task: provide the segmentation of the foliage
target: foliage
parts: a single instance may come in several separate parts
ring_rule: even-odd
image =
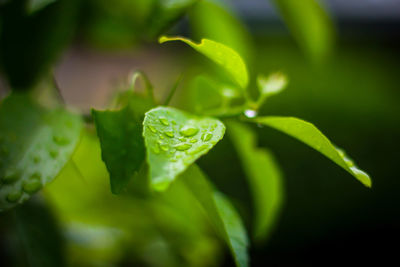
[[[91,1],[88,5],[96,6],[90,20],[83,23],[87,38],[113,43],[131,44],[140,40],[153,40],[189,10],[192,27],[201,35],[207,36],[198,43],[183,37],[160,37],[159,42],[181,41],[209,59],[219,71],[193,77],[188,88],[194,96],[194,107],[190,111],[168,105],[177,87],[177,83],[165,101],[155,99],[150,81],[142,72],[134,72],[126,91],[120,93],[106,110],[93,110],[85,128],[80,115],[70,112],[64,104],[49,108],[32,96],[40,80],[48,74],[53,62],[66,45],[77,23],[68,16],[78,11],[78,1],[30,1],[26,10],[25,1],[14,0],[1,6],[1,69],[12,87],[12,92],[0,103],[0,212],[16,208],[21,227],[21,235],[30,248],[36,248],[35,237],[23,216],[32,223],[36,223],[26,206],[18,206],[46,186],[45,197],[63,212],[61,217],[69,232],[70,253],[78,256],[86,253],[92,256],[77,264],[96,265],[95,259],[117,265],[126,260],[131,263],[156,266],[205,265],[210,264],[203,255],[214,255],[208,249],[215,242],[223,242],[230,252],[237,266],[249,266],[248,246],[250,242],[235,201],[213,185],[213,177],[209,177],[196,165],[196,161],[218,145],[226,133],[236,151],[252,195],[254,214],[251,232],[253,241],[265,241],[277,221],[283,200],[282,174],[271,151],[257,146],[257,136],[251,125],[266,125],[294,137],[323,154],[367,186],[372,186],[368,175],[355,166],[342,150],[338,149],[312,124],[293,117],[258,116],[259,111],[271,97],[283,91],[288,83],[287,77],[279,71],[268,76],[258,75],[255,81],[240,53],[245,54],[246,60],[251,59],[250,42],[244,27],[233,31],[234,36],[219,36],[218,32],[238,27],[230,25],[239,23],[234,16],[212,2],[182,1],[138,1],[134,3],[121,0],[111,8],[103,1]],[[300,7],[293,1],[277,1],[278,5],[299,43],[315,58],[323,57],[329,49],[332,32],[322,9],[313,1],[307,1],[302,14],[296,13],[292,7]],[[125,244],[146,248],[161,257],[154,262],[145,257],[147,251],[140,251],[138,255],[131,255],[130,251],[121,251]],[[207,11],[212,12],[222,20],[217,31],[204,22]],[[135,89],[137,78],[143,78],[146,93],[140,93]],[[14,30],[35,31],[35,38],[27,34],[18,35]],[[127,220],[125,215],[134,210],[140,217]],[[133,16],[135,7],[140,7],[142,17]],[[50,229],[57,227],[48,213]],[[34,259],[32,266],[47,265]],[[32,43],[28,50],[20,49],[27,43]],[[54,24],[44,25],[49,20],[57,18]],[[144,229],[144,233],[137,233],[133,229]],[[90,230],[97,231],[94,238],[90,234]],[[61,12],[65,6],[71,12]],[[42,255],[38,246],[38,252],[27,252]],[[19,67],[26,61],[33,63]],[[255,83],[259,90],[251,90]],[[201,255],[198,259],[187,255]],[[61,34],[58,30],[59,25],[63,25]],[[213,229],[212,235],[208,231],[210,225]],[[317,42],[309,42],[314,38],[319,38]],[[321,26],[309,28],[315,23]],[[46,39],[45,45],[38,39]],[[57,177],[55,183],[47,185]]]

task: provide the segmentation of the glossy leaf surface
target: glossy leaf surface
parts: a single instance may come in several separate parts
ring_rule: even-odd
[[[223,136],[225,132],[225,127],[222,122],[216,119],[208,117],[199,117],[173,108],[165,107],[156,107],[145,114],[143,134],[147,153],[147,159],[150,170],[151,183],[154,189],[159,190],[163,190],[181,173],[201,156],[207,153]]]
[[[33,101],[28,95],[15,93],[11,95],[2,102],[0,108],[0,211],[8,209],[27,200],[29,197],[55,178],[60,171],[70,158],[79,140],[82,127],[82,123],[81,118],[62,109],[48,110],[43,108]]]
[[[219,65],[224,68],[234,81],[244,89],[248,86],[248,75],[247,68],[242,58],[236,51],[229,47],[225,45],[215,41],[207,39],[202,39],[200,43],[198,44],[186,38],[180,37],[170,37],[162,36],[159,40],[160,43],[171,41],[181,41],[187,44],[197,51],[203,54]]]
[[[371,180],[368,174],[356,167],[353,161],[345,155],[343,151],[335,147],[326,136],[321,133],[314,125],[310,123],[297,118],[289,117],[281,117],[270,116],[266,117],[262,117],[252,120],[253,122],[268,126],[287,134],[303,142],[321,153],[333,161],[352,175],[367,187],[371,187]]]

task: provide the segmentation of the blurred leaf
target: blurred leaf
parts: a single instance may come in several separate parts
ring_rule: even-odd
[[[0,54],[1,70],[5,75],[9,82],[13,90],[23,89],[27,89],[36,85],[49,71],[54,62],[71,39],[73,35],[77,21],[77,14],[81,1],[77,0],[59,0],[38,11],[33,16],[26,13],[26,1],[22,0],[15,0],[6,4],[0,9],[2,20],[2,25],[0,49]]]
[[[29,95],[23,94],[13,93],[1,103],[0,112],[0,211],[8,209],[27,200],[33,194],[39,190],[45,185],[53,180],[70,158],[79,140],[82,127],[82,123],[81,118],[62,109],[48,110],[44,109],[32,100]]]
[[[267,98],[274,95],[278,94],[283,91],[286,87],[288,82],[287,77],[283,73],[278,72],[274,73],[273,73],[266,77],[267,76],[259,75],[257,78],[257,82],[260,94],[260,98],[262,102],[263,101]]]
[[[331,52],[335,35],[335,30],[331,19],[325,11],[316,0],[304,0],[300,1],[296,0],[274,0],[274,2],[291,32],[304,51],[314,60],[319,60],[323,59]]]
[[[252,53],[253,53],[252,49],[251,36],[243,24],[229,8],[225,6],[223,7],[211,1],[202,0],[195,4],[189,11],[189,20],[193,34],[195,39],[205,38],[217,41],[230,47],[237,51],[248,63],[251,62]]]
[[[152,86],[144,75],[140,72],[135,72],[132,76],[131,84],[132,89],[123,92],[116,102],[124,104],[120,109],[101,111],[92,109],[92,114],[100,142],[102,154],[102,158],[105,163],[110,175],[110,180],[111,190],[114,194],[118,194],[123,190],[135,173],[139,172],[145,158],[145,149],[142,134],[143,127],[142,126],[145,112],[151,109],[155,104],[152,98]],[[134,92],[134,88],[136,81],[139,77],[143,78],[146,84],[147,96],[140,95]]]
[[[246,89],[248,84],[248,75],[246,66],[243,60],[238,53],[231,48],[223,44],[210,40],[206,39],[202,39],[201,43],[197,44],[190,40],[182,37],[170,37],[162,36],[159,40],[160,43],[171,41],[181,41],[187,44],[199,52],[203,54],[222,67],[231,77],[235,81],[244,89]]]
[[[21,243],[21,250],[17,256],[20,261],[22,255],[26,256],[26,265],[22,266],[39,267],[43,267],[66,266],[64,251],[64,239],[60,230],[57,222],[49,208],[39,201],[32,201],[33,199],[25,204],[15,209],[15,219],[16,226]]]
[[[255,240],[260,240],[265,239],[272,229],[279,213],[283,198],[282,177],[280,169],[271,153],[266,148],[257,148],[256,135],[250,128],[243,124],[233,121],[227,122],[228,136],[230,137],[240,159],[248,180],[252,193],[255,210],[254,233]]]
[[[150,39],[155,38],[167,30],[175,23],[197,2],[200,0],[156,0],[153,9],[146,26],[145,32]]]
[[[222,97],[219,91],[213,82],[208,78],[204,76],[198,76],[193,79],[191,84],[192,102],[192,106],[191,106],[196,113],[199,113],[205,110],[216,109],[222,105],[223,101]]]
[[[364,172],[355,166],[353,161],[346,156],[343,151],[338,149],[311,123],[292,117],[281,117],[269,116],[267,117],[262,117],[251,120],[256,123],[269,126],[273,128],[297,139],[308,145],[321,153],[347,171],[367,187],[371,187],[371,180],[367,173]]]
[[[28,8],[28,12],[31,14],[36,12],[40,10],[50,4],[58,0],[29,0],[27,4]]]
[[[202,207],[207,214],[211,222],[220,236],[227,244],[235,260],[237,266],[242,267],[248,266],[248,256],[247,252],[248,242],[247,234],[239,216],[227,198],[220,193],[213,190],[202,171],[195,165],[193,165],[182,174],[181,178],[190,191],[191,191]]]
[[[154,189],[159,190],[165,190],[174,179],[201,156],[207,153],[223,136],[225,132],[225,127],[222,122],[216,119],[207,117],[198,117],[182,111],[173,108],[163,107],[158,107],[147,112],[143,123],[144,127],[143,134],[145,141],[147,156],[150,172],[151,183]]]

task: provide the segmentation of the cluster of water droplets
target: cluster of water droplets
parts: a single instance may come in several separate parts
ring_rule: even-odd
[[[3,174],[0,178],[0,187],[5,187],[6,193],[4,196],[6,201],[11,204],[16,203],[27,198],[41,189],[44,183],[44,179],[42,171],[43,167],[43,161],[46,161],[46,164],[52,164],[46,160],[50,158],[54,160],[58,158],[60,149],[70,144],[70,140],[64,136],[60,135],[52,135],[52,143],[45,145],[39,142],[26,152],[24,156],[17,165],[13,167],[1,166],[5,168]],[[0,149],[2,150],[2,159],[5,159],[9,152],[3,144]],[[23,140],[15,140],[21,142]],[[0,142],[4,144],[7,142]],[[3,165],[4,161],[0,163]]]
[[[170,162],[177,162],[181,159],[185,164],[194,161],[194,157],[189,157],[187,156],[195,155],[209,148],[217,142],[212,139],[213,135],[212,133],[215,129],[217,125],[213,124],[208,127],[200,127],[196,125],[196,121],[189,120],[183,125],[177,125],[176,121],[172,119],[168,119],[164,117],[158,117],[159,125],[156,126],[152,125],[147,126],[150,132],[157,136],[156,142],[151,147],[152,153],[165,155],[170,158]]]

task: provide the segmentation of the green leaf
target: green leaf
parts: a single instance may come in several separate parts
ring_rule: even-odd
[[[29,0],[27,4],[28,10],[29,13],[31,14],[36,12],[42,9],[48,5],[58,0]]]
[[[332,49],[335,34],[335,30],[332,21],[327,13],[316,0],[304,0],[300,1],[296,0],[273,0],[275,4],[283,17],[284,20],[294,37],[301,47],[312,59],[317,60],[322,59],[328,55]]]
[[[130,180],[140,169],[145,159],[145,152],[144,141],[142,135],[143,127],[142,125],[145,112],[151,109],[155,104],[153,100],[151,85],[145,76],[141,72],[132,74],[132,87],[134,87],[136,81],[139,76],[143,77],[147,85],[147,96],[142,96],[130,90],[117,102],[124,102],[123,107],[118,110],[107,110],[103,111],[92,109],[92,114],[100,142],[102,155],[102,159],[105,163],[110,176],[111,193],[118,194],[123,190]]]
[[[257,78],[257,82],[260,94],[260,98],[262,102],[263,101],[267,98],[274,95],[278,94],[283,91],[286,87],[288,82],[287,77],[283,73],[277,72],[278,73],[273,73],[266,77],[267,76],[259,75]]]
[[[27,94],[18,94],[14,93],[7,98],[1,103],[0,112],[0,211],[8,209],[27,200],[33,194],[39,190],[45,185],[53,180],[70,158],[79,140],[82,127],[82,123],[81,118],[62,109],[47,110],[38,105]]]
[[[225,130],[223,123],[216,119],[207,117],[198,117],[176,109],[167,107],[157,107],[146,113],[144,121],[143,137],[144,135],[147,154],[147,160],[149,164],[151,183],[155,190],[165,190],[174,179],[201,156],[205,154],[223,137]]]
[[[312,124],[297,118],[289,117],[281,117],[269,116],[267,117],[261,117],[252,120],[253,122],[269,126],[275,129],[285,133],[303,142],[321,153],[333,161],[352,175],[367,187],[371,187],[371,180],[367,173],[364,172],[355,166],[353,161],[346,156],[342,150],[338,149]]]
[[[53,213],[49,206],[46,206],[44,202],[33,198],[31,200],[15,209],[15,229],[20,240],[20,245],[16,256],[20,261],[25,260],[24,264],[16,266],[42,267],[67,266],[65,254],[65,242],[63,234]]]
[[[282,176],[279,168],[272,154],[266,148],[258,148],[257,146],[255,133],[247,126],[238,122],[232,121],[227,122],[228,136],[230,137],[240,159],[251,189],[252,193],[255,210],[254,231],[254,236],[256,240],[265,239],[272,229],[279,213],[283,198]]]
[[[197,44],[190,40],[186,38],[180,37],[169,37],[163,36],[159,38],[159,43],[164,43],[170,41],[181,41],[187,44],[199,52],[203,54],[219,65],[224,68],[234,81],[244,89],[248,86],[248,75],[247,68],[243,60],[237,52],[231,48],[225,45],[218,42],[207,39],[202,39],[200,43]]]
[[[218,234],[227,244],[235,260],[237,266],[242,267],[248,266],[248,256],[247,252],[248,242],[247,234],[239,216],[229,201],[220,193],[213,190],[202,171],[194,164],[181,175],[181,178],[187,187],[193,194],[207,214],[211,222]]]
[[[251,36],[244,24],[233,11],[227,6],[211,1],[202,0],[195,4],[188,13],[189,22],[191,27],[191,35],[195,37],[195,39],[206,38],[222,43],[232,48],[236,51],[249,63],[251,60],[253,52],[253,45]],[[210,19],[211,16],[214,19]]]

